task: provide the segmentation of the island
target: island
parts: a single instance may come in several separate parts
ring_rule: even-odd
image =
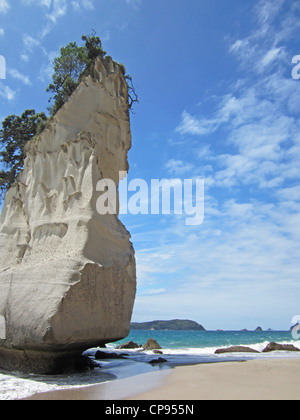
[[[183,331],[183,330],[190,331],[206,331],[203,326],[194,321],[188,320],[174,320],[164,321],[158,320],[156,321],[137,323],[135,322],[131,323],[131,330],[162,330]]]

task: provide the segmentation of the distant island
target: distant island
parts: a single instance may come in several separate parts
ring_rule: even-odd
[[[177,320],[161,321],[157,320],[159,321],[155,321],[140,323],[135,322],[131,323],[131,330],[164,330],[181,331],[185,330],[188,331],[206,331],[203,326],[194,321],[188,320]]]

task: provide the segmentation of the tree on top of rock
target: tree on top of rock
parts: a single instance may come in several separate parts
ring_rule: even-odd
[[[69,43],[68,45],[60,50],[61,55],[54,60],[54,66],[53,83],[51,83],[47,89],[47,92],[50,92],[54,95],[50,98],[49,102],[53,99],[54,103],[50,110],[51,116],[54,116],[56,113],[64,104],[72,94],[78,85],[82,74],[93,62],[98,56],[104,57],[106,54],[102,47],[102,43],[99,37],[94,34],[81,37],[85,44],[84,46],[78,46],[76,42]]]

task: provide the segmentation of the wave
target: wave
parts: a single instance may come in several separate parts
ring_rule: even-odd
[[[149,362],[155,358],[162,357],[166,359],[169,363],[166,367],[170,366],[205,363],[213,363],[225,361],[232,361],[275,358],[300,358],[300,353],[288,352],[282,352],[262,353],[263,349],[269,344],[269,341],[265,341],[248,345],[244,342],[240,345],[250,347],[260,352],[256,354],[242,353],[236,353],[216,355],[215,351],[219,348],[230,346],[185,347],[177,348],[164,348],[161,356],[154,354],[153,351],[127,350],[115,350],[116,344],[110,344],[105,351],[111,351],[120,352],[128,354],[128,358],[123,360],[100,361],[102,369],[70,375],[62,376],[39,376],[35,375],[23,376],[18,375],[0,374],[0,400],[10,400],[27,398],[36,393],[82,387],[108,382],[114,380],[142,374],[152,372],[161,368],[149,365]],[[282,341],[276,341],[280,344],[292,344],[300,350],[300,341],[286,340]],[[98,349],[91,349],[87,352],[92,358]]]

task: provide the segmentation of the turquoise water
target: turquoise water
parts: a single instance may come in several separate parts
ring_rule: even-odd
[[[127,338],[117,343],[110,343],[106,351],[114,349],[118,344],[130,341],[143,345],[150,338],[156,339],[163,349],[163,356],[169,363],[155,366],[148,363],[159,357],[150,351],[130,350],[118,350],[122,353],[126,352],[128,358],[119,360],[99,360],[100,369],[67,375],[47,376],[8,374],[0,371],[0,400],[7,399],[25,398],[37,392],[45,392],[53,390],[104,383],[162,369],[169,369],[173,366],[201,363],[214,363],[228,361],[236,361],[260,358],[284,358],[295,357],[300,358],[300,353],[284,352],[260,353],[256,354],[238,353],[216,355],[214,351],[218,348],[240,345],[250,347],[261,352],[270,342],[293,344],[300,349],[300,340],[294,341],[290,332],[251,332],[227,331],[223,332],[207,331],[145,331],[133,330]],[[86,351],[90,357],[94,358],[97,348]]]
[[[208,354],[214,352],[216,348],[240,345],[247,346],[251,346],[255,349],[261,351],[269,342],[286,343],[293,344],[297,347],[300,347],[300,341],[294,341],[290,331],[285,331],[251,332],[249,331],[223,331],[219,332],[213,331],[156,331],[132,330],[127,338],[116,344],[121,344],[131,340],[142,345],[150,338],[156,339],[163,349],[177,350],[181,353],[194,350],[195,353],[204,353]]]

